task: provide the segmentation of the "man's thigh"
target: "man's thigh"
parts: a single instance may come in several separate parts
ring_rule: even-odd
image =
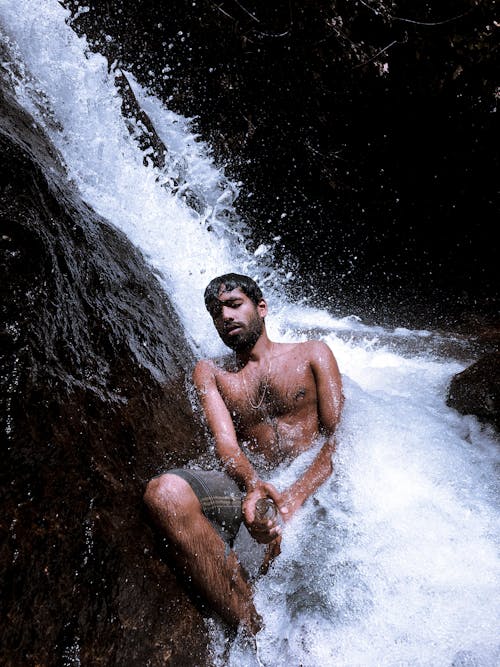
[[[195,469],[182,468],[166,470],[166,473],[176,475],[187,481],[200,502],[204,514],[213,524],[223,539],[231,544],[239,530],[242,520],[242,493],[234,481],[227,474],[217,471],[207,471]]]

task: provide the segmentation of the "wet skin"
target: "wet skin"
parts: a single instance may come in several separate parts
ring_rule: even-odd
[[[277,505],[283,521],[288,521],[308,498],[332,473],[332,455],[335,449],[335,429],[339,421],[343,401],[341,379],[335,358],[327,345],[318,341],[290,344],[275,343],[268,338],[264,321],[268,306],[263,298],[256,304],[238,288],[227,292],[222,284],[217,300],[209,307],[215,326],[224,343],[233,350],[233,355],[217,360],[201,360],[195,367],[193,378],[218,455],[226,471],[237,483],[244,493],[242,508],[245,525],[254,539],[269,545],[262,569],[279,553],[282,528],[279,521],[255,522],[255,504],[259,498],[271,497]],[[234,551],[227,551],[227,546],[202,511],[200,502],[187,482],[174,474],[166,473],[151,480],[146,488],[145,501],[157,525],[170,542],[182,571],[195,583],[221,617],[235,627],[242,625],[254,634],[261,628],[261,620],[254,606],[251,587]],[[272,484],[262,481],[245,453],[256,452],[272,466],[292,458],[311,447],[320,434],[325,437],[312,463],[290,487],[280,492]]]
[[[255,501],[268,494],[277,503],[283,518],[287,521],[310,495],[331,473],[331,458],[335,445],[333,435],[339,419],[343,400],[340,376],[336,362],[328,346],[318,341],[290,344],[274,343],[267,336],[264,322],[268,304],[262,299],[257,305],[238,288],[227,292],[222,285],[217,302],[210,310],[215,326],[222,340],[235,351],[235,356],[199,362],[194,373],[194,381],[199,393],[209,427],[214,436],[217,451],[228,472],[247,493],[243,506],[246,525],[257,541],[267,541],[280,532],[275,525],[271,526],[268,534],[255,531],[253,524]],[[296,483],[282,493],[260,480],[243,451],[245,447],[261,455],[270,463],[276,465],[305,451],[314,443],[320,433],[326,435],[326,442],[310,468]]]
[[[263,456],[268,462],[276,465],[291,457],[295,457],[310,446],[319,434],[321,428],[317,410],[317,392],[314,374],[310,363],[308,345],[274,344],[270,362],[254,366],[250,363],[240,370],[230,370],[223,366],[215,367],[214,372],[218,390],[233,420],[238,441],[245,447]]]

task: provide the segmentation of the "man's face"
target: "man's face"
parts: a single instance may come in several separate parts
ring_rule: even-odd
[[[229,291],[224,291],[226,286],[222,285],[219,294],[217,302],[211,305],[209,311],[217,331],[225,345],[237,352],[252,349],[262,333],[264,326],[264,317],[267,312],[267,306],[263,298],[257,306],[239,287]]]

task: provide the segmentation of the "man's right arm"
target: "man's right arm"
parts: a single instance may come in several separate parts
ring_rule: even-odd
[[[279,495],[273,486],[261,480],[248,459],[239,446],[233,421],[220,393],[217,385],[214,366],[212,362],[203,360],[197,363],[193,375],[193,380],[198,393],[208,426],[214,438],[216,451],[226,471],[229,475],[247,495],[243,503],[245,521],[249,530],[255,518],[255,503],[259,497],[271,496],[277,503]],[[274,530],[260,535],[252,530],[253,536],[259,541],[267,542],[275,538],[278,533]]]
[[[233,422],[217,386],[214,365],[209,361],[199,361],[194,370],[193,380],[198,393],[208,426],[215,440],[216,451],[223,464],[226,471],[237,483],[240,488],[247,491],[253,489],[258,481],[258,477],[250,463],[239,447]]]

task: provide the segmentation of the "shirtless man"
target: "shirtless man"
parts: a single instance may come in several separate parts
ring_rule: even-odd
[[[341,379],[335,358],[327,345],[318,341],[282,344],[271,341],[266,332],[265,319],[268,309],[260,289],[252,279],[236,274],[226,274],[211,281],[205,292],[205,303],[220,338],[235,353],[222,359],[199,361],[195,368],[193,378],[224,472],[183,469],[169,471],[151,480],[146,490],[145,501],[157,525],[173,546],[180,566],[222,618],[236,628],[240,623],[255,634],[260,628],[260,620],[253,603],[251,587],[234,551],[229,548],[242,520],[255,541],[269,545],[271,555],[278,553],[281,539],[281,522],[269,520],[262,525],[256,521],[256,500],[269,496],[276,504],[283,523],[288,522],[305,502],[332,473],[332,456],[335,450],[335,430],[340,417],[343,400]],[[289,487],[280,493],[272,484],[262,480],[249,459],[256,453],[272,467],[297,456],[312,446],[321,434],[325,439],[310,467]]]

